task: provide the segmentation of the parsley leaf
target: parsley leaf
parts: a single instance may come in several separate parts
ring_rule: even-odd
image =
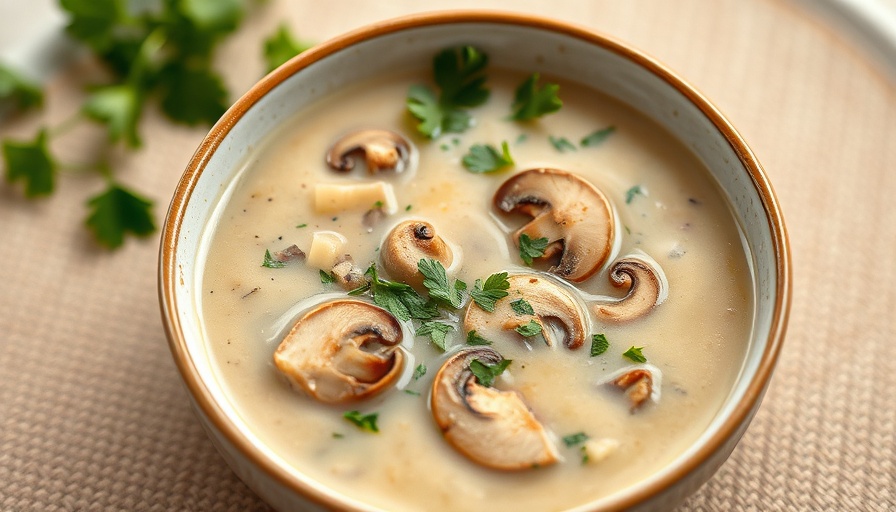
[[[507,359],[503,359],[498,363],[492,365],[482,362],[477,359],[473,359],[470,363],[470,369],[480,384],[486,387],[491,387],[495,379],[503,373],[507,367],[511,364],[512,360]]]
[[[491,341],[478,335],[474,329],[468,332],[466,340],[467,345],[491,345],[492,343]]]
[[[332,272],[325,272],[322,268],[319,272],[320,280],[322,284],[326,284],[335,283],[336,279]]]
[[[542,325],[537,322],[533,319],[526,324],[518,326],[515,329],[516,332],[525,337],[530,337],[538,335],[542,333]]]
[[[285,267],[288,264],[284,261],[281,261],[273,257],[269,250],[266,250],[264,256],[263,261],[261,266],[272,269]],[[321,279],[323,283],[323,272],[321,269]]]
[[[639,347],[631,346],[627,351],[623,353],[623,356],[628,358],[633,361],[639,363],[644,363],[647,361],[646,357],[642,353],[643,347]]]
[[[471,297],[476,304],[484,310],[490,312],[494,312],[497,300],[507,296],[508,294],[507,290],[510,286],[507,272],[501,272],[490,275],[486,280],[484,284],[478,279],[475,281],[474,288],[470,293]]]
[[[570,142],[567,138],[563,137],[559,137],[549,136],[549,141],[553,146],[556,149],[561,152],[572,151],[576,151],[577,149],[575,145]]]
[[[510,303],[512,309],[518,316],[529,315],[535,315],[534,310],[529,302],[522,298],[521,298]]]
[[[55,184],[56,165],[49,152],[47,144],[48,137],[46,130],[41,130],[34,141],[26,142],[7,140],[3,141],[3,153],[6,169],[6,179],[9,184],[20,180],[25,182],[25,196],[30,198],[48,195],[53,192]]]
[[[513,120],[522,121],[533,119],[559,110],[562,106],[562,102],[558,96],[559,85],[551,83],[546,84],[542,87],[538,88],[539,73],[534,73],[517,87],[512,107],[513,113],[511,117]]]
[[[488,62],[487,56],[471,45],[458,48],[452,48],[441,51],[433,58],[433,69],[434,79],[441,92],[440,97],[429,87],[422,85],[415,85],[409,88],[406,103],[409,112],[420,122],[417,127],[420,133],[430,138],[436,138],[444,132],[463,132],[472,124],[472,118],[464,109],[480,105],[488,99],[490,92],[485,86],[486,79],[484,72]]]
[[[601,333],[592,335],[592,339],[590,351],[590,356],[595,357],[604,353],[609,347],[609,343],[605,335]]]
[[[359,428],[359,429],[374,433],[380,432],[379,431],[377,423],[378,417],[378,413],[372,413],[365,415],[356,410],[352,410],[343,414],[344,418]]]
[[[181,0],[180,4],[181,14],[201,30],[207,32],[229,32],[236,28],[243,15],[243,2],[239,0]]]
[[[472,146],[467,154],[462,159],[463,166],[468,170],[475,173],[489,173],[498,171],[515,163],[510,155],[508,142],[503,141],[501,153],[493,145],[476,145]]]
[[[400,320],[405,321],[412,319],[431,319],[438,316],[438,308],[434,303],[425,301],[411,286],[402,283],[380,279],[374,262],[365,273],[370,279],[370,283],[348,293],[359,294],[369,290],[376,304],[388,310]]]
[[[522,233],[519,238],[519,253],[521,258],[527,265],[531,266],[534,258],[539,258],[544,256],[545,250],[549,244],[548,238],[544,237],[535,239],[531,239],[526,233]]]
[[[227,93],[220,75],[205,65],[188,65],[182,62],[175,61],[168,64],[159,74],[159,86],[162,91],[161,107],[165,114],[175,121],[189,125],[212,124],[218,120],[228,107]]]
[[[418,269],[424,277],[423,284],[429,291],[429,296],[433,299],[455,308],[459,308],[463,302],[463,296],[462,291],[466,289],[467,284],[460,280],[455,280],[454,286],[450,285],[444,268],[440,262],[430,259],[422,259],[418,261]]]
[[[40,107],[43,102],[43,94],[40,88],[11,69],[0,64],[0,101],[10,101],[18,110],[26,110],[33,107]]]
[[[152,202],[114,183],[110,183],[106,191],[90,199],[87,203],[91,211],[86,221],[86,225],[94,234],[98,242],[108,248],[116,248],[122,245],[125,234],[129,232],[140,237],[149,235],[155,231],[155,226],[151,212]]]
[[[293,57],[309,49],[312,45],[303,43],[296,39],[290,31],[289,26],[284,23],[280,25],[277,31],[269,36],[264,42],[263,55],[265,60],[267,73],[273,70],[283,64]]]
[[[632,187],[626,191],[626,204],[630,204],[632,202],[636,195],[645,195],[641,185],[637,185]]]
[[[592,147],[601,143],[615,131],[615,126],[609,126],[609,127],[597,130],[594,132],[584,137],[580,142],[582,147]]]
[[[580,432],[568,435],[562,437],[562,441],[566,447],[572,447],[586,441],[590,438],[588,435],[583,432]]]
[[[66,28],[69,35],[85,43],[96,51],[101,52],[107,51],[114,43],[114,27],[123,18],[124,6],[120,0],[60,0],[60,6],[70,14],[70,21]]]
[[[415,332],[415,336],[429,336],[433,344],[438,348],[444,352],[448,348],[446,338],[447,334],[455,329],[452,325],[436,321],[423,321],[420,326]]]
[[[123,138],[131,148],[140,147],[141,141],[137,132],[137,125],[142,109],[142,98],[140,92],[133,86],[129,84],[102,87],[96,90],[88,97],[82,108],[85,115],[106,125],[110,141],[114,143]]]
[[[423,364],[421,362],[415,369],[413,373],[413,378],[415,381],[425,375],[427,371],[427,367]]]

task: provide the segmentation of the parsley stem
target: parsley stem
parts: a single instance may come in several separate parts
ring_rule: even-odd
[[[52,139],[61,136],[70,131],[82,121],[85,119],[83,111],[79,109],[55,126],[48,128],[46,132],[48,138]]]

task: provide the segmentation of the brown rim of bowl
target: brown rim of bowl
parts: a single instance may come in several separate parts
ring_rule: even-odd
[[[760,197],[767,216],[777,264],[776,300],[767,344],[758,367],[747,388],[744,396],[715,434],[687,459],[656,480],[614,499],[612,495],[605,498],[606,510],[626,509],[658,495],[708,460],[758,407],[775,365],[783,340],[789,315],[792,281],[789,243],[780,208],[772,187],[756,157],[729,121],[697,90],[652,57],[595,31],[568,23],[525,14],[490,11],[443,11],[410,15],[371,24],[325,42],[297,56],[262,79],[232,106],[212,128],[195,153],[178,184],[165,221],[160,249],[159,297],[165,329],[176,364],[195,402],[223,436],[259,468],[284,486],[298,490],[307,498],[327,507],[343,509],[345,504],[331,498],[317,489],[291,477],[286,471],[265,458],[226,418],[195,370],[195,364],[187,350],[177,312],[175,293],[179,271],[173,258],[185,210],[202,170],[230,130],[249,109],[277,85],[300,70],[334,53],[359,42],[406,30],[434,25],[469,23],[484,23],[525,26],[562,34],[591,43],[617,54],[648,70],[684,95],[705,115],[724,136],[747,170]]]

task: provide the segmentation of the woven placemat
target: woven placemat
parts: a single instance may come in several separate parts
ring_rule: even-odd
[[[429,1],[424,8],[487,7],[536,13],[584,25],[619,38],[661,59],[709,96],[741,131],[763,162],[782,203],[791,238],[795,281],[790,328],[778,368],[760,411],[730,459],[709,482],[679,508],[683,511],[754,510],[896,510],[896,396],[896,315],[896,210],[889,205],[896,190],[896,88],[858,48],[800,5],[764,0],[750,2],[552,1]],[[15,187],[0,186],[0,511],[104,510],[266,510],[266,506],[235,477],[211,445],[194,416],[170,356],[160,320],[156,290],[157,236],[129,244],[114,254],[97,249],[81,226],[85,199],[102,189],[101,178],[63,175],[56,196],[35,202],[25,201]],[[319,41],[370,22],[424,9],[412,0],[372,3],[359,10],[347,2],[282,1],[268,2],[220,52],[220,63],[242,63],[227,73],[233,91],[244,91],[263,73],[259,41],[283,21],[304,38]],[[139,152],[115,157],[120,180],[157,199],[156,218],[160,223],[170,195],[204,131],[173,127],[151,110],[141,127],[146,146]],[[0,126],[0,135],[30,136],[37,124],[62,120],[76,109],[82,93],[74,85],[88,82],[100,72],[91,62],[79,62],[51,82],[45,118],[21,118]],[[97,132],[86,128],[58,140],[58,151],[76,162],[96,146]]]

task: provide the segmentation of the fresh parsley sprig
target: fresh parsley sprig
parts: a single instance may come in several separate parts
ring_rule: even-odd
[[[525,121],[537,118],[558,111],[562,106],[562,102],[558,95],[559,85],[550,82],[539,87],[538,83],[540,76],[537,72],[531,75],[519,85],[515,92],[515,96],[513,102],[511,119],[518,121]]]
[[[543,257],[550,242],[548,238],[544,237],[533,239],[525,233],[521,233],[518,239],[519,245],[519,254],[522,260],[529,266],[533,264],[533,259]]]
[[[468,287],[465,282],[458,279],[451,286],[444,267],[439,261],[424,258],[418,261],[418,269],[424,277],[423,285],[428,289],[430,298],[455,309],[461,307],[464,297],[463,291]]]
[[[488,63],[488,56],[473,46],[463,46],[442,50],[433,58],[433,70],[434,80],[440,91],[438,94],[431,88],[425,85],[414,85],[409,88],[406,103],[407,109],[419,122],[417,131],[428,138],[436,138],[446,132],[461,133],[471,126],[472,118],[466,109],[481,105],[488,99],[490,92],[485,86],[487,78],[484,73]]]
[[[369,291],[375,303],[395,315],[399,320],[406,321],[413,319],[429,320],[439,316],[438,308],[436,304],[421,297],[409,284],[386,280],[379,277],[376,264],[372,263],[365,273],[369,280],[368,284],[350,292],[349,295],[357,295]]]
[[[415,332],[415,336],[429,336],[432,344],[438,348],[443,352],[447,350],[447,334],[453,331],[454,327],[451,325],[443,322],[427,320],[424,320]]]
[[[344,413],[342,417],[362,430],[373,433],[379,433],[378,423],[377,425],[378,417],[378,413],[363,414],[357,410],[353,410]]]
[[[509,144],[503,140],[500,151],[491,145],[487,145],[478,144],[472,146],[467,154],[463,156],[462,161],[463,166],[471,172],[478,173],[493,173],[515,164],[509,150]]]
[[[498,300],[507,296],[508,294],[507,290],[510,286],[507,272],[501,272],[490,275],[484,283],[479,279],[475,281],[473,290],[470,293],[472,299],[479,307],[488,312],[494,312]]]
[[[494,365],[482,362],[478,359],[473,359],[470,363],[470,369],[480,384],[486,387],[491,387],[497,377],[501,375],[512,362],[512,360],[504,359]]]

